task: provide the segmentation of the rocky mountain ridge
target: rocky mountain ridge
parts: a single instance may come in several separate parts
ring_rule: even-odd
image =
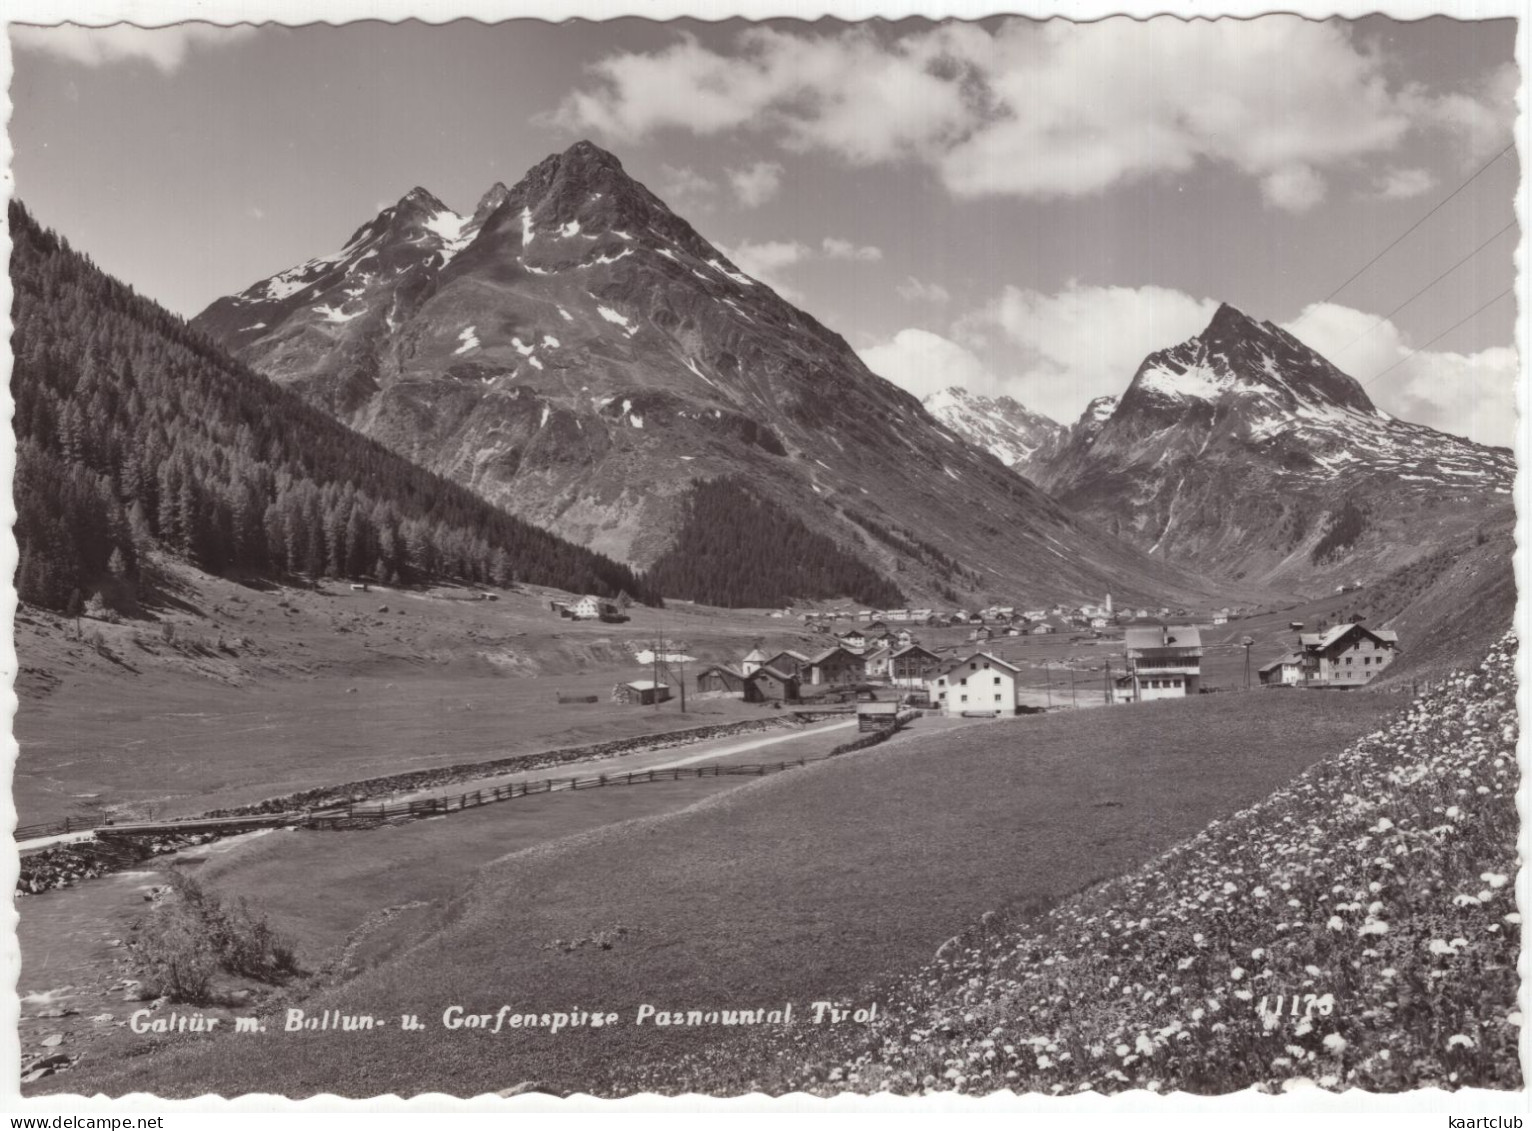
[[[1067,597],[1105,590],[1191,600],[1206,593],[1198,579],[1155,563],[1072,516],[1030,483],[931,418],[917,399],[869,372],[843,339],[742,271],[599,148],[585,141],[541,162],[508,191],[496,187],[467,219],[419,189],[360,229],[346,246],[212,304],[195,323],[241,359],[418,463],[448,475],[520,516],[638,567],[648,566],[671,544],[696,482],[733,475],[898,580],[912,594],[964,593]]]
[[[1334,577],[1382,574],[1453,538],[1465,536],[1509,507],[1515,469],[1512,453],[1396,419],[1375,406],[1361,384],[1280,327],[1255,320],[1226,303],[1202,333],[1176,346],[1148,355],[1116,406],[1094,401],[1057,450],[1032,469],[1038,482],[1064,503],[1153,554],[1234,578],[1315,589]]]

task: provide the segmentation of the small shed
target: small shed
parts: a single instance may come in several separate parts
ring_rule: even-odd
[[[637,680],[619,684],[613,690],[612,701],[641,705],[653,705],[665,702],[671,698],[671,690],[668,684],[651,680]]]
[[[856,709],[859,732],[869,732],[897,728],[899,704],[893,701],[877,702],[858,702]]]

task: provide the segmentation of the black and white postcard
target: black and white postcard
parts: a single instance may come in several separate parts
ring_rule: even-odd
[[[886,19],[515,11],[496,19],[352,6],[321,22],[259,5],[218,17],[196,10],[7,17],[13,713],[15,1109],[51,1113],[85,1097],[526,1097],[739,1096],[924,1102],[1127,1093],[1290,1100],[1363,1115],[1429,1093],[1435,1120],[1523,1115],[1516,590],[1522,28],[1515,8],[1393,14],[980,12]]]

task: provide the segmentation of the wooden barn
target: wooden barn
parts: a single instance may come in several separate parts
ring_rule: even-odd
[[[696,677],[696,688],[699,693],[718,693],[743,695],[745,688],[746,674],[723,665],[713,665],[700,672]]]
[[[778,653],[765,660],[759,667],[771,667],[784,674],[789,674],[801,680],[807,678],[810,661],[808,656],[795,651],[787,650]]]
[[[794,702],[798,700],[800,683],[799,676],[779,670],[769,664],[754,671],[744,682],[744,697],[747,702]]]
[[[846,684],[858,682],[864,679],[866,670],[863,658],[840,647],[835,647],[816,654],[809,661],[810,682],[815,685]]]
[[[942,660],[935,653],[918,645],[910,645],[891,654],[887,663],[887,669],[894,685],[923,689],[928,681],[937,674],[943,665]]]

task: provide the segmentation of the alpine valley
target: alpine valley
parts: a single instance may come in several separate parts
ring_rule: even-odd
[[[1188,601],[1235,592],[1152,558],[1077,516],[924,410],[919,400],[870,372],[843,339],[739,269],[598,147],[583,141],[535,166],[515,187],[493,186],[470,215],[460,215],[419,187],[359,229],[342,247],[215,302],[193,322],[244,362],[427,469],[449,476],[524,519],[635,567],[650,569],[681,540],[692,554],[708,554],[708,531],[695,531],[697,484],[725,480],[739,496],[771,503],[855,553],[910,594],[1023,592],[1039,600],[1107,592]]]
[[[944,398],[937,414],[971,442],[986,447],[1042,486],[1071,512],[1087,517],[1154,556],[1227,578],[1290,591],[1322,592],[1339,582],[1372,581],[1434,551],[1513,525],[1514,456],[1508,449],[1485,446],[1392,417],[1375,406],[1360,383],[1284,330],[1224,304],[1200,335],[1146,357],[1121,397],[1099,398],[1061,435],[1009,398]]]

